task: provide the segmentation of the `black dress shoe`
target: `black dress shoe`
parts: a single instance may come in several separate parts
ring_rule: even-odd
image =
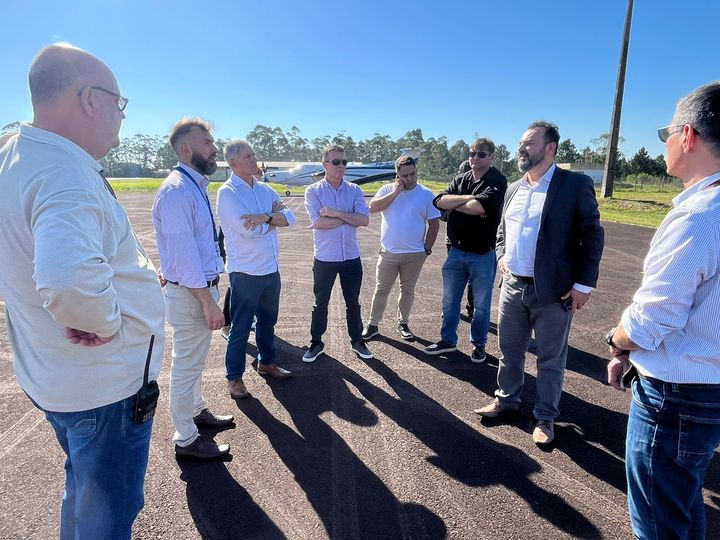
[[[188,446],[182,447],[175,445],[175,450],[176,456],[185,457],[190,457],[200,459],[211,459],[220,457],[228,453],[230,448],[228,444],[218,444],[211,440],[208,440],[199,435],[196,440]]]
[[[233,415],[215,415],[206,408],[200,414],[193,418],[196,426],[201,427],[219,428],[227,426],[233,423],[234,419]]]

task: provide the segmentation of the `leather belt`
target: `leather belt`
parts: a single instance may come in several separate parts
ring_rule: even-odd
[[[513,274],[512,274],[515,279],[524,283],[529,284],[534,284],[534,278],[529,276],[521,276]]]
[[[208,288],[218,285],[219,281],[219,276],[217,276],[217,277],[210,281],[206,281],[206,283]],[[177,286],[180,283],[168,280],[167,281],[167,282]]]

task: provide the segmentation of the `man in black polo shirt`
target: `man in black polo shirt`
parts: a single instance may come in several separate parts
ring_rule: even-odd
[[[457,343],[457,329],[460,318],[460,306],[464,289],[468,282],[472,287],[474,306],[471,325],[471,341],[474,346],[470,361],[481,364],[485,359],[485,349],[489,325],[492,290],[496,272],[495,243],[507,182],[506,178],[492,164],[495,148],[494,142],[486,138],[476,139],[469,151],[470,172],[458,175],[434,201],[435,206],[442,211],[449,211],[447,222],[447,235],[451,246],[443,270],[443,319],[441,331],[441,340],[427,347],[424,352],[434,355],[455,351]]]

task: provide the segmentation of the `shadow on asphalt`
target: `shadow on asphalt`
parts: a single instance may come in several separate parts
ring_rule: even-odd
[[[447,531],[441,519],[425,507],[401,503],[378,477],[363,463],[342,438],[320,416],[328,412],[356,425],[372,425],[378,421],[376,414],[367,406],[368,402],[398,425],[413,435],[436,454],[427,461],[454,479],[472,487],[503,485],[524,499],[536,514],[572,536],[587,538],[600,538],[600,533],[592,523],[560,497],[537,486],[529,477],[541,470],[541,466],[521,450],[489,440],[450,413],[441,405],[403,379],[378,359],[363,361],[387,382],[397,397],[375,386],[334,358],[324,355],[317,359],[323,371],[313,375],[313,384],[269,384],[273,393],[291,416],[298,433],[273,417],[260,401],[252,400],[238,404],[240,410],[266,434],[280,457],[292,472],[325,525],[330,538],[356,537],[365,538],[444,538]],[[298,357],[302,350],[277,338],[279,354]],[[398,340],[394,346],[414,356],[422,353],[412,346]],[[360,399],[351,393],[348,386],[354,387],[365,399]]]
[[[213,460],[203,461],[183,459],[176,460],[181,471],[180,479],[186,483],[186,494],[189,511],[201,537],[206,540],[218,540],[232,538],[250,538],[281,539],[285,537],[263,510],[255,503],[252,497],[233,477],[224,464],[232,458],[228,457],[224,460]]]
[[[354,386],[366,397],[384,393],[331,356],[324,354],[316,361],[322,370],[312,373],[312,384],[285,384],[281,381],[267,381],[275,397],[290,415],[297,432],[273,416],[260,401],[253,398],[237,402],[239,410],[262,430],[281,459],[294,476],[323,523],[329,538],[420,538],[437,539],[446,537],[447,531],[443,520],[423,505],[400,502],[379,477],[361,461],[345,441],[321,416],[330,412],[339,418],[358,426],[372,426],[378,422],[378,417],[367,405],[366,401],[357,397],[349,390],[348,385]],[[303,351],[276,337],[276,345],[279,356],[298,357]]]

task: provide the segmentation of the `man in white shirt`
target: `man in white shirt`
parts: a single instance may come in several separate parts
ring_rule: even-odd
[[[381,187],[369,205],[371,214],[380,212],[382,217],[381,232],[381,247],[376,269],[376,286],[371,303],[371,315],[361,337],[367,340],[379,334],[378,326],[385,310],[388,295],[397,277],[401,278],[397,314],[397,331],[403,340],[414,340],[414,336],[409,327],[410,312],[414,301],[414,289],[427,256],[431,254],[438,233],[440,212],[433,204],[434,194],[427,188],[417,183],[417,171],[415,162],[411,156],[401,156],[395,164],[397,178],[395,182]]]
[[[524,381],[525,355],[533,333],[537,358],[536,394],[533,415],[537,422],[531,438],[537,445],[550,445],[554,439],[554,420],[558,416],[567,354],[569,332],[573,313],[584,306],[597,282],[604,240],[593,182],[588,176],[557,168],[554,161],[560,136],[556,125],[542,121],[531,124],[523,135],[518,150],[518,167],[525,175],[508,188],[497,236],[496,252],[503,279],[498,309],[498,339],[502,354],[498,369],[498,385],[495,401],[473,412],[482,416],[495,417],[504,412],[519,409]]]
[[[243,381],[245,369],[247,340],[255,317],[256,321],[255,332],[258,354],[256,371],[260,375],[283,379],[290,377],[291,372],[277,365],[274,337],[274,328],[278,318],[280,293],[279,254],[277,227],[285,227],[295,223],[295,216],[282,202],[274,189],[257,180],[258,168],[255,152],[249,142],[239,139],[230,142],[225,149],[225,159],[234,173],[217,192],[217,210],[220,223],[224,231],[227,257],[226,267],[230,277],[230,309],[232,321],[226,354],[226,368],[230,396],[236,399],[246,398],[250,395]]]
[[[620,390],[633,386],[626,441],[626,464],[630,518],[636,538],[705,538],[704,479],[710,462],[720,442],[720,325],[718,317],[720,302],[720,82],[714,82],[692,92],[679,101],[671,125],[658,130],[659,139],[666,144],[667,173],[682,180],[685,190],[673,199],[673,206],[656,232],[645,260],[642,283],[618,325],[605,336],[613,358],[608,367],[608,383]]]
[[[97,162],[119,143],[118,135],[128,100],[122,96],[113,73],[103,62],[85,51],[63,43],[42,49],[30,67],[29,80],[34,116],[32,124],[22,124],[19,133],[6,138],[0,146],[0,294],[5,300],[7,328],[13,352],[16,378],[25,393],[46,416],[65,454],[65,489],[61,512],[59,538],[130,538],[133,521],[144,504],[143,488],[153,419],[135,421],[133,412],[148,358],[149,380],[154,381],[160,372],[164,349],[163,299],[153,267]],[[149,357],[147,352],[153,334],[155,345]]]
[[[219,330],[224,324],[224,316],[217,304],[219,297],[218,286],[219,274],[223,272],[223,263],[220,255],[217,229],[207,193],[208,176],[215,172],[217,151],[209,122],[198,118],[186,118],[179,121],[170,132],[169,141],[180,162],[163,182],[156,195],[152,211],[160,260],[161,274],[165,281],[166,319],[173,328],[173,345],[170,390],[170,406],[175,432],[173,437],[176,455],[205,459],[220,457],[229,452],[229,445],[216,443],[200,434],[197,427],[221,428],[230,426],[234,419],[231,415],[215,415],[210,412],[202,393],[202,376],[213,330]]]

